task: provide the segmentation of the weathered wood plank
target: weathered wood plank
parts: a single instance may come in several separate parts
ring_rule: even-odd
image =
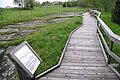
[[[66,60],[66,59],[62,61],[65,63],[76,63],[81,64],[79,63],[86,64],[106,64],[104,60],[102,61],[84,61],[78,60],[74,60],[70,59],[72,60]]]
[[[116,78],[107,78],[109,79],[105,78],[97,78],[89,79],[91,78],[87,79],[84,78],[80,79],[82,78],[77,79],[65,78],[57,78],[53,77],[55,78],[51,77],[43,77],[39,80],[120,80]]]
[[[100,71],[95,70],[97,71],[93,70],[60,70],[62,69],[58,70],[59,69],[52,71],[52,73],[57,74],[71,74],[75,75],[73,74],[78,75],[76,74],[83,75],[105,75],[105,76],[109,75],[114,76],[112,75],[116,76],[115,75],[113,72],[103,71],[98,70]]]
[[[98,43],[100,42],[96,40],[98,39],[92,40],[94,39],[73,39],[75,40],[70,40],[70,42],[76,42],[74,43],[80,42],[91,43],[95,42],[93,43]],[[92,46],[91,45],[91,47],[92,47]]]
[[[87,48],[83,47],[68,47],[66,51],[80,51],[93,52],[101,52],[101,49],[99,48],[94,48],[88,47],[90,48],[85,47]]]
[[[87,43],[86,42],[84,43],[83,42],[74,42],[74,43],[72,42],[69,43],[68,47],[74,46],[73,47],[80,47],[81,45],[82,47],[91,47],[92,46],[93,47],[94,46],[94,47],[100,47],[99,43],[95,43],[95,42],[89,43],[88,41]],[[86,43],[86,44],[85,44]]]
[[[42,80],[83,80],[83,79],[74,79],[62,78],[57,78],[53,77],[55,78],[51,77],[43,77],[39,79]],[[89,79],[85,79],[84,80],[88,80]]]
[[[59,69],[63,70],[61,69],[65,70],[63,69],[69,69],[67,70],[71,69],[75,70],[73,69],[77,70],[76,69],[82,70],[80,69],[85,70],[107,70],[108,72],[111,71],[107,66],[105,67],[88,67],[90,66],[85,67],[73,66],[62,66],[57,69]]]
[[[104,59],[103,56],[83,56],[71,55],[65,55],[66,58],[64,59],[68,58],[66,59],[72,58],[70,59],[74,58],[72,59],[79,59],[77,60],[81,59],[85,60],[90,59],[88,60],[92,59],[102,59],[103,60]],[[93,61],[94,61],[95,60],[93,60]]]
[[[94,78],[98,79],[96,78],[100,79],[99,78],[112,79],[117,79],[115,75],[111,75],[113,76],[109,75],[100,74],[94,75],[90,75],[76,74],[59,74],[55,73],[57,74],[53,73],[48,74],[46,77],[52,77],[56,78],[54,77],[59,78],[64,78],[77,79],[96,79]]]
[[[92,52],[80,51],[70,51],[72,52],[68,51],[70,52],[65,52],[65,55],[71,55],[84,56],[96,56],[94,55],[99,56],[103,56],[103,54],[99,54],[99,52]]]
[[[82,66],[86,67],[84,66],[88,67],[86,66],[93,67],[106,67],[108,65],[104,64],[98,64],[90,63],[91,64],[86,63],[88,64],[82,63],[77,64],[79,63],[64,63],[64,62],[60,65],[63,66],[75,66],[84,67]]]

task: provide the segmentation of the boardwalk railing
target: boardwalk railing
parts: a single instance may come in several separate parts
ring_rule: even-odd
[[[119,57],[112,51],[113,49],[113,44],[115,43],[119,45],[120,47],[120,36],[117,35],[112,32],[109,28],[102,20],[100,17],[101,16],[101,12],[100,12],[96,10],[90,10],[90,14],[94,16],[97,20],[97,24],[98,28],[97,27],[97,32],[100,38],[101,43],[103,47],[102,47],[104,51],[103,52],[107,54],[104,55],[105,57],[106,62],[110,68],[114,71],[116,75],[120,78],[120,74],[116,69],[120,70],[120,57]],[[105,37],[104,32],[106,35],[106,37],[107,35],[110,41],[110,45],[108,46],[105,40],[104,35]]]

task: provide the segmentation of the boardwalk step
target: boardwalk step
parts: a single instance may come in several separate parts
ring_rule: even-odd
[[[67,47],[67,51],[80,51],[93,52],[101,52],[101,49],[100,48],[96,48],[88,47],[90,48],[84,47]]]
[[[75,66],[84,67],[90,66],[88,67],[106,67],[108,65],[104,64],[98,64],[90,63],[91,64],[86,63],[88,64],[82,63],[77,64],[79,63],[64,63],[64,62],[60,65],[63,66],[69,66],[67,67],[71,66]]]
[[[57,73],[59,74],[55,73],[51,73],[45,77],[61,78],[74,79],[84,79],[82,80],[87,79],[101,79],[102,80],[102,78],[105,79],[117,79],[118,80],[115,75],[107,74],[98,74],[92,75],[88,75],[84,74],[86,75],[80,74],[61,74]]]
[[[89,79],[91,78],[87,79],[84,78],[80,79],[81,78],[77,79],[65,78],[60,78],[50,77],[42,77],[40,80],[120,80],[116,78],[97,78]]]
[[[83,56],[103,56],[103,54],[101,54],[98,52],[87,52],[86,54],[86,51],[70,51],[72,52],[68,51],[70,52],[65,52],[65,55],[70,55]]]

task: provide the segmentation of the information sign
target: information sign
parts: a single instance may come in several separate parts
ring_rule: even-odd
[[[27,74],[31,76],[29,77],[33,77],[34,74],[37,68],[41,62],[42,61],[35,52],[29,44],[25,41],[26,42],[24,42],[15,48],[15,49],[10,52],[11,57],[15,60],[13,61],[17,61],[16,62],[22,69],[23,67],[23,70],[27,73],[29,73]]]

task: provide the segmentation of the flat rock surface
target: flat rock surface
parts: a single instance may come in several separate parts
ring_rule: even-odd
[[[105,61],[100,45],[99,40],[98,41],[96,30],[97,32],[97,21],[87,13],[85,13],[83,17],[83,26],[79,28],[79,29],[72,34],[70,41],[68,44],[61,66],[49,73],[45,75],[38,79],[39,80],[119,80],[117,76],[112,72],[106,64]]]

